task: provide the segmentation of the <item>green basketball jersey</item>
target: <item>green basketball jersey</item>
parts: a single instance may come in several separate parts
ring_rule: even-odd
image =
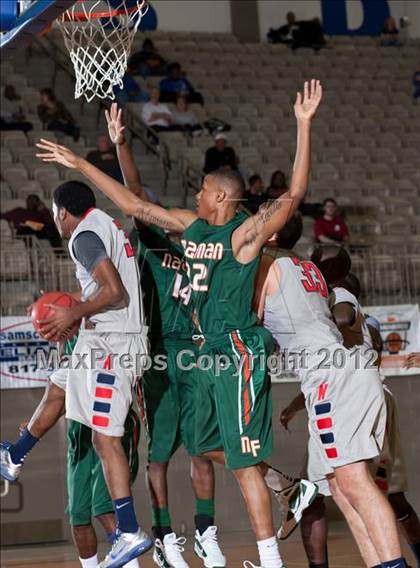
[[[241,212],[236,214],[229,222],[222,226],[209,225],[205,220],[199,219],[193,223],[184,231],[181,241],[184,251],[185,259],[188,265],[188,271],[195,313],[207,343],[217,343],[225,339],[227,334],[234,330],[247,330],[256,324],[256,316],[252,310],[252,300],[254,292],[254,282],[259,263],[259,257],[246,264],[242,264],[234,258],[231,248],[231,239],[233,231],[247,218],[246,214]]]
[[[189,282],[186,273],[187,267],[183,259],[183,249],[168,238],[163,230],[153,225],[138,230],[138,259],[143,290],[145,294],[144,302],[147,320],[149,327],[149,336],[153,344],[159,339],[170,339],[191,340],[193,329],[191,315]]]

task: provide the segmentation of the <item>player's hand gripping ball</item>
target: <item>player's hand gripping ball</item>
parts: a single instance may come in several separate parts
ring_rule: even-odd
[[[80,303],[71,295],[64,292],[50,292],[44,294],[32,305],[30,314],[34,327],[42,337],[50,341],[63,341],[72,338],[77,332],[81,323],[80,319],[75,322],[73,312],[71,309]]]

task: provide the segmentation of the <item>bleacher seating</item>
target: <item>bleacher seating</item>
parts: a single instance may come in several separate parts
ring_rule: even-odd
[[[334,196],[346,214],[353,242],[360,245],[360,251],[353,261],[363,276],[370,279],[372,290],[378,291],[383,284],[384,271],[390,274],[384,297],[396,298],[419,293],[420,284],[420,106],[413,104],[411,79],[418,62],[419,44],[414,42],[399,48],[379,48],[374,38],[329,38],[329,47],[318,54],[306,49],[293,52],[283,45],[259,44],[241,44],[231,34],[149,32],[160,52],[168,61],[179,61],[197,89],[203,93],[206,106],[190,105],[202,121],[211,117],[223,118],[233,126],[227,137],[238,154],[243,175],[260,173],[267,184],[273,171],[279,168],[291,172],[295,142],[294,97],[305,79],[317,77],[323,82],[325,98],[314,123],[310,188],[307,201],[318,202],[328,196]],[[1,63],[1,82],[14,84],[22,97],[23,105],[35,129],[26,136],[20,132],[1,132],[1,194],[3,211],[23,201],[28,193],[36,193],[47,202],[59,180],[78,178],[78,174],[50,164],[41,164],[35,157],[35,141],[42,135],[54,140],[54,133],[43,131],[36,113],[40,88],[53,85],[54,66],[43,52],[33,44],[29,66],[26,52],[16,54],[15,61]],[[161,146],[167,149],[171,166],[167,188],[163,190],[163,176],[159,159],[145,152],[138,140],[134,141],[136,157],[144,179],[167,205],[180,205],[183,201],[183,175],[200,177],[205,151],[212,143],[211,136],[185,137],[179,133],[166,133],[161,136]],[[58,96],[78,119],[82,128],[80,143],[66,137],[60,140],[81,154],[86,154],[105,125],[102,114],[99,120],[97,103],[88,105],[74,100],[72,80],[62,71],[58,71],[54,87]],[[21,259],[16,265],[2,258],[2,279],[9,283],[16,271],[28,278],[34,266],[29,260],[35,251],[18,243]],[[53,255],[49,260],[56,264],[60,282],[69,284],[70,278],[65,259],[60,261]],[[306,251],[312,242],[312,221],[306,218],[304,237],[299,246]],[[398,268],[390,251],[400,249],[399,260],[405,259],[404,277],[398,278]],[[38,38],[38,42],[62,43],[60,34],[54,28],[48,37]],[[159,76],[138,81],[147,89],[159,82]],[[0,233],[13,243],[13,234],[2,221]],[[138,50],[146,34],[137,34],[132,51]],[[126,111],[139,116],[141,104],[131,104]],[[375,269],[368,269],[367,262],[375,262]]]

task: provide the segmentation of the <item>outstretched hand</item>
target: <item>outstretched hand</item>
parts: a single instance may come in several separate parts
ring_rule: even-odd
[[[122,108],[118,109],[118,105],[114,102],[111,106],[110,111],[105,110],[105,116],[107,123],[109,136],[112,142],[116,145],[122,145],[125,141],[124,131],[125,127],[123,124],[122,115]]]
[[[78,156],[70,150],[64,146],[59,145],[45,139],[40,139],[40,141],[35,145],[39,148],[46,151],[43,153],[37,153],[36,157],[40,158],[43,162],[55,162],[60,164],[68,168],[73,169],[77,169],[77,164]]]
[[[307,80],[304,84],[304,88],[303,97],[301,92],[298,92],[294,108],[296,119],[306,121],[311,120],[313,116],[314,116],[322,98],[322,87],[319,80],[312,79],[309,83]]]

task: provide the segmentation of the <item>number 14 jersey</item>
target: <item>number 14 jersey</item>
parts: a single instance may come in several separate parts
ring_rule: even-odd
[[[270,330],[282,350],[299,353],[304,350],[308,352],[316,353],[320,349],[333,344],[342,343],[342,337],[340,332],[333,321],[328,304],[328,287],[319,269],[310,261],[301,260],[296,257],[285,257],[274,260],[279,272],[279,285],[275,292],[265,297],[264,318],[264,326]]]

